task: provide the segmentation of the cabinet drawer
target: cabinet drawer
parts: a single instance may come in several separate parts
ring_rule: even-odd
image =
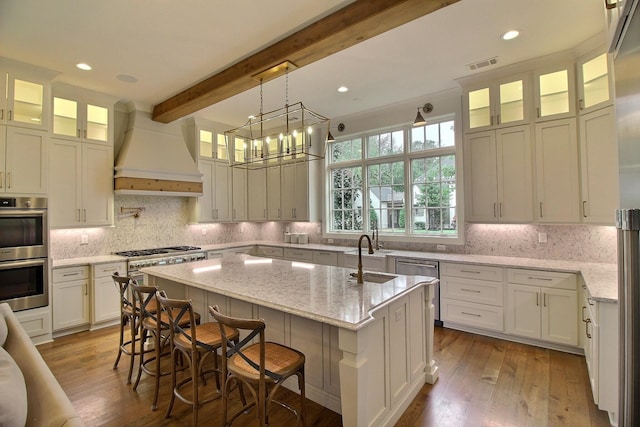
[[[503,309],[500,307],[471,303],[471,302],[460,301],[443,298],[441,301],[441,317],[444,322],[451,322],[464,325],[501,332],[504,331]]]
[[[577,284],[577,276],[572,273],[565,273],[544,271],[517,269],[507,269],[507,282],[512,283],[557,288],[571,290],[576,290]]]
[[[320,251],[314,251],[313,258],[313,262],[317,264],[333,266],[338,266],[338,255],[336,252]]]
[[[122,262],[111,262],[113,263],[98,264],[94,266],[94,277],[109,277],[117,271],[121,275],[126,275],[127,272],[126,267],[126,263]]]
[[[503,269],[499,267],[495,267],[474,265],[461,264],[441,263],[441,276],[450,276],[491,281],[502,282],[504,276]]]
[[[258,249],[258,255],[261,256],[271,257],[278,258],[282,258],[283,256],[283,248],[277,247],[263,246],[259,246]]]
[[[284,248],[284,255],[283,255],[285,259],[305,261],[312,262],[313,260],[313,252],[310,250],[295,249],[289,248]]]
[[[88,266],[77,266],[75,267],[71,267],[59,268],[53,269],[52,274],[52,279],[54,283],[60,282],[64,282],[68,281],[77,280],[87,279],[89,275],[89,271]]]
[[[497,282],[459,278],[455,277],[442,277],[440,288],[441,295],[445,298],[460,300],[476,303],[488,304],[501,307],[503,306],[504,294],[503,286],[502,282]]]

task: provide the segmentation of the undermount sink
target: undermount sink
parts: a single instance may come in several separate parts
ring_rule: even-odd
[[[396,276],[385,274],[380,273],[364,272],[363,277],[364,282],[385,283],[392,280],[396,278]],[[355,279],[358,273],[354,272],[349,275]]]

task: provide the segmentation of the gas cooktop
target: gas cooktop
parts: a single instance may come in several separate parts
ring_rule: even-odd
[[[128,257],[136,257],[156,255],[191,251],[196,250],[200,250],[200,247],[190,246],[175,246],[171,247],[157,248],[127,251],[115,252],[116,256],[117,255]]]

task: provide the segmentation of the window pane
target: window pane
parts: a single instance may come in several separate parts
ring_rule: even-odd
[[[362,157],[361,138],[355,138],[357,139],[335,142],[330,144],[331,150],[331,159],[332,163],[361,159]]]
[[[438,148],[440,139],[439,130],[439,126],[436,122],[436,124],[427,125],[425,128],[426,140],[425,144],[425,148]]]
[[[411,128],[411,151],[419,151],[425,149],[424,136],[424,127],[420,126]]]
[[[360,167],[337,169],[332,171],[331,193],[332,199],[332,219],[331,230],[346,231],[362,230],[362,171]]]
[[[404,208],[405,203],[404,190],[404,161],[385,163],[378,165],[373,165],[369,167],[369,176],[376,175],[379,168],[380,179],[374,182],[370,179],[369,182],[369,197],[370,221],[377,220],[379,230],[384,233],[404,232],[406,219]],[[371,170],[376,171],[372,175]]]
[[[440,123],[440,147],[453,147],[455,144],[455,132],[454,121],[448,121],[446,122]]]
[[[437,235],[456,234],[455,209],[455,155],[438,156],[412,160],[411,164],[413,181],[411,198],[415,212],[412,221],[412,233],[431,235]]]

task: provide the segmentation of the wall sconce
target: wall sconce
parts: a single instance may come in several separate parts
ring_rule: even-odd
[[[330,124],[328,127],[327,138],[327,142],[335,142],[336,139],[334,137],[331,133],[330,128]],[[345,123],[339,123],[336,129],[340,132],[342,132],[344,131],[346,127],[344,124]]]
[[[433,106],[431,103],[427,103],[422,106],[423,107],[417,107],[418,112],[417,113],[416,117],[413,123],[413,126],[422,126],[426,124],[426,121],[422,115],[420,111],[421,108],[424,113],[427,114],[433,111]]]

